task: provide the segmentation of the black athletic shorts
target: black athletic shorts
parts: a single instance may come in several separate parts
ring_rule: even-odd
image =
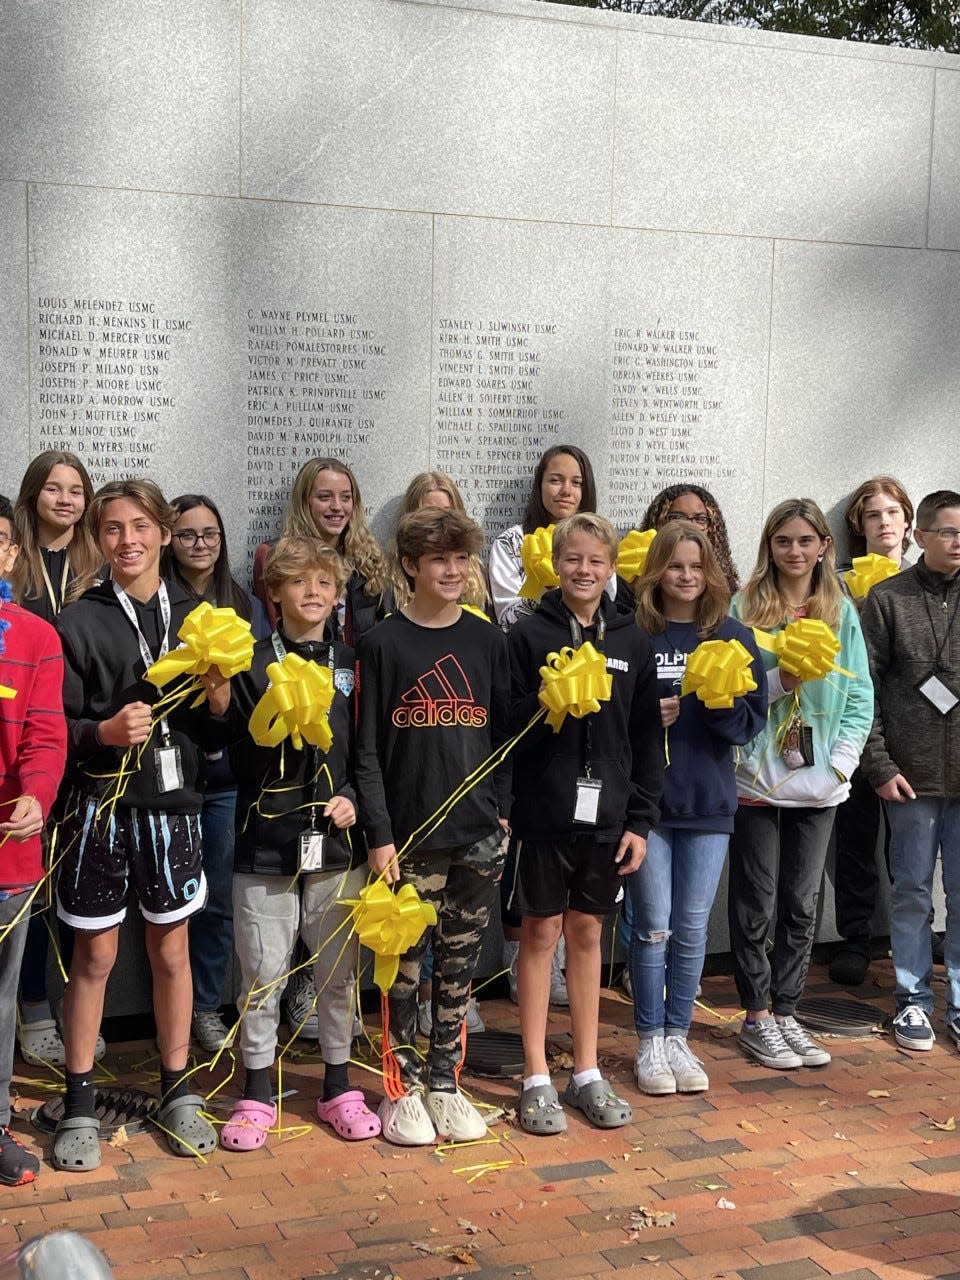
[[[131,884],[139,899],[141,913],[148,922],[163,925],[176,923],[200,911],[206,903],[207,887],[202,867],[199,815],[118,807],[97,817],[99,798],[75,791],[69,798],[59,829],[56,855],[63,855],[58,867],[57,908],[59,917],[75,928],[91,931],[111,928],[124,920]]]
[[[564,841],[541,842],[522,840],[518,842],[516,869],[510,904],[522,916],[544,917],[562,914],[568,908],[594,915],[606,915],[618,912],[625,893],[625,878],[617,873],[619,865],[614,860],[620,842],[597,843],[593,835],[583,834]]]

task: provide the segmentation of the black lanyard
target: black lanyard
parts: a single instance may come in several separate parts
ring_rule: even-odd
[[[587,716],[582,719],[583,731],[582,737],[583,743],[583,766],[587,778],[591,778],[591,767],[590,762],[592,751],[592,716]],[[574,649],[579,649],[583,643],[583,629],[575,616],[570,612],[568,619],[571,642]],[[602,610],[598,609],[598,614],[595,625],[596,629],[596,636],[594,647],[603,655],[606,630],[606,625]]]
[[[955,592],[956,597],[952,615],[947,626],[943,637],[938,643],[934,619],[931,611],[928,597],[929,593],[925,589],[922,593],[934,643],[937,645],[933,669],[936,673],[942,669],[941,658],[957,619],[958,611],[960,607],[960,585]],[[945,592],[941,610],[946,613],[947,605]]]

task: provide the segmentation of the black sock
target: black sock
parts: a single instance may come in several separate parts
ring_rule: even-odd
[[[187,1068],[169,1069],[161,1065],[160,1076],[161,1105],[164,1105],[177,1098],[192,1092],[191,1081],[187,1074]]]
[[[65,1071],[66,1091],[64,1111],[64,1118],[91,1117],[95,1115],[95,1086],[93,1080],[94,1067],[92,1063],[90,1069],[84,1072]]]
[[[340,1064],[325,1064],[323,1091],[323,1101],[326,1102],[350,1090],[349,1075],[349,1066],[347,1062]]]
[[[254,1101],[267,1105],[271,1103],[273,1092],[270,1075],[270,1068],[246,1068],[243,1095],[245,1099]]]

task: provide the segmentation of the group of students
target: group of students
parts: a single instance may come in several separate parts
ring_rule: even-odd
[[[131,885],[145,920],[162,1075],[157,1121],[175,1155],[205,1154],[218,1143],[188,1066],[190,1034],[210,1053],[233,1043],[218,1006],[233,952],[239,960],[242,1092],[218,1138],[230,1150],[256,1150],[279,1125],[276,1074],[282,988],[292,972],[313,976],[311,999],[291,1030],[312,1019],[325,1067],[316,1117],[347,1141],[382,1135],[401,1146],[479,1139],[487,1125],[458,1085],[472,981],[498,891],[525,1055],[517,1122],[531,1134],[562,1132],[569,1106],[603,1129],[630,1122],[630,1105],[602,1075],[596,1060],[603,919],[623,912],[638,1039],[633,1076],[645,1094],[705,1091],[710,1082],[688,1039],[714,897],[730,846],[729,926],[745,1053],[771,1069],[823,1066],[830,1056],[797,1022],[830,834],[858,772],[883,800],[890,825],[897,1043],[922,1050],[933,1045],[929,909],[938,849],[947,897],[948,1033],[960,1044],[957,811],[960,771],[952,714],[960,688],[960,495],[942,490],[917,508],[919,564],[871,588],[861,615],[841,587],[829,525],[810,499],[783,501],[766,518],[754,572],[740,591],[721,512],[706,489],[679,484],[656,496],[640,526],[658,531],[633,582],[617,574],[618,534],[597,508],[591,462],[576,445],[556,445],[540,459],[523,522],[495,538],[484,570],[481,533],[449,477],[427,472],[411,482],[387,553],[369,531],[355,477],[340,459],[314,458],[297,475],[280,540],[256,550],[252,599],[230,576],[223,523],[212,498],[189,494],[169,504],[149,480],[115,481],[95,495],[78,458],[49,452],[30,463],[15,509],[0,509],[0,564],[20,604],[0,607],[0,748],[3,766],[0,885],[0,1183],[32,1181],[40,1165],[6,1128],[19,983],[21,1048],[28,1059],[64,1062],[67,1095],[52,1154],[58,1169],[93,1170],[100,1160],[93,1077],[104,999]],[[375,1113],[350,1079],[358,952],[351,912],[369,878],[413,886],[438,919],[403,955],[384,1012],[384,1097]],[[202,678],[206,702],[159,717],[145,671],[172,648],[184,619],[200,601],[234,608],[258,634],[251,667],[228,679],[213,666]],[[258,743],[249,722],[288,654],[329,673],[329,744]],[[908,546],[911,509],[897,481],[881,476],[858,489],[847,513],[856,549],[896,557]],[[748,655],[751,687],[720,707],[680,691],[688,659],[705,640],[738,641]],[[611,687],[596,711],[543,718],[543,689],[563,657],[590,644]],[[778,665],[774,639],[790,622],[819,618],[838,639],[837,673],[804,682]],[[44,884],[42,836],[45,825],[69,976],[59,1026],[44,986],[46,928],[36,928],[35,887]],[[574,1065],[561,1099],[550,1078],[545,1040],[559,938],[564,937]],[[520,555],[524,536],[549,527],[557,586],[530,600]],[[428,1048],[415,1047],[426,954],[432,953]],[[863,893],[858,924],[844,934],[848,956],[862,947]]]

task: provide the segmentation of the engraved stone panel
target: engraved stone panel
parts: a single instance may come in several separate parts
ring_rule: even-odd
[[[519,518],[538,457],[552,444],[568,441],[586,448],[598,476],[598,508],[623,529],[638,525],[651,498],[665,486],[686,478],[713,490],[728,514],[742,562],[753,553],[760,494],[771,246],[761,241],[438,219],[436,245],[433,392],[433,460],[461,483],[469,508],[494,531]]]
[[[157,4],[108,7],[86,0],[71,0],[53,5],[11,0],[3,6],[4,75],[0,81],[0,117],[4,122],[4,146],[0,155],[0,176],[45,181],[214,193],[236,193],[238,185],[239,139],[239,14],[236,6],[213,0],[193,0],[188,13],[174,0],[161,0]]]
[[[933,68],[834,55],[827,41],[809,51],[623,34],[619,43],[614,224],[904,245],[924,245]]]
[[[564,23],[519,20],[511,15],[359,0],[347,6],[338,0],[305,3],[301,0],[250,0],[244,5],[243,194],[344,204],[597,222],[608,220],[615,50],[612,33]]]

